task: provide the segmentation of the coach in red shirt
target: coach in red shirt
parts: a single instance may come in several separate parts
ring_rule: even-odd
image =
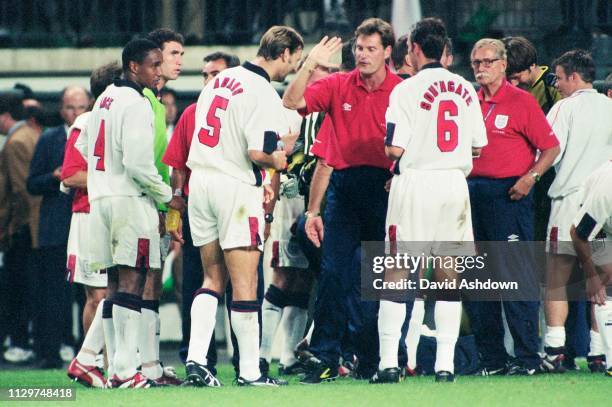
[[[532,189],[542,174],[548,170],[559,153],[559,143],[536,100],[532,95],[510,84],[504,76],[507,64],[506,51],[501,41],[492,39],[482,39],[475,44],[471,54],[471,62],[477,82],[481,85],[478,95],[487,131],[488,145],[483,148],[480,157],[475,158],[472,172],[468,179],[475,240],[481,242],[493,241],[502,242],[526,242],[534,240],[534,202]],[[492,275],[506,281],[516,281],[520,274],[519,292],[520,301],[509,301],[500,293],[507,321],[513,337],[516,359],[508,365],[509,358],[504,347],[504,331],[501,312],[501,301],[475,302],[465,303],[472,325],[481,357],[482,374],[532,375],[540,366],[538,330],[539,294],[539,281],[536,277],[532,252],[525,252],[526,246],[509,243],[494,245],[487,249],[490,264],[495,264]],[[536,160],[536,150],[542,152]]]
[[[325,215],[321,219],[320,206],[325,188],[319,188],[328,181],[315,175],[312,182],[306,222],[306,233],[316,246],[322,245],[322,257],[318,296],[314,316],[314,331],[310,350],[315,357],[309,363],[312,367],[301,382],[308,383],[319,383],[337,375],[338,360],[340,356],[340,343],[349,319],[349,312],[356,314],[350,321],[361,321],[361,326],[353,326],[359,361],[358,375],[369,377],[377,370],[378,340],[376,333],[376,303],[360,302],[360,275],[359,252],[361,241],[384,241],[388,194],[383,187],[391,174],[388,170],[392,162],[384,154],[385,117],[390,91],[402,80],[390,71],[384,62],[390,56],[394,38],[391,26],[381,19],[373,18],[364,21],[355,31],[355,51],[356,69],[347,73],[335,73],[306,87],[307,80],[317,66],[331,67],[329,59],[341,46],[340,38],[324,39],[310,52],[306,61],[284,94],[283,101],[286,107],[297,110],[303,115],[316,111],[326,112],[333,123],[333,131],[326,141],[326,161],[333,169],[326,195]],[[317,155],[317,141],[312,150]]]

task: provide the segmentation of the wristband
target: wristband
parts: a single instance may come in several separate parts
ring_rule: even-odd
[[[321,216],[320,212],[315,212],[315,213],[308,211],[306,211],[305,214],[306,218],[310,218],[319,217]]]
[[[530,169],[529,174],[535,181],[536,182],[540,181],[541,177],[541,175],[537,172],[533,170],[531,170]]]
[[[176,188],[174,191],[173,196],[179,197],[183,197],[183,192],[181,188]]]
[[[274,218],[272,213],[266,213],[264,216],[264,218],[265,222],[269,224],[273,222]]]

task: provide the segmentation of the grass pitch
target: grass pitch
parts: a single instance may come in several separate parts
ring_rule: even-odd
[[[609,405],[612,401],[612,380],[601,374],[590,374],[583,363],[581,371],[555,375],[541,375],[530,377],[458,377],[455,383],[435,383],[432,376],[409,378],[398,384],[386,385],[371,385],[366,382],[345,378],[333,382],[312,386],[300,385],[297,378],[291,378],[289,386],[281,388],[240,388],[232,385],[233,369],[228,365],[220,365],[219,378],[225,386],[219,389],[201,388],[163,388],[136,390],[111,390],[89,389],[70,381],[63,370],[38,371],[34,370],[6,370],[0,373],[0,387],[72,387],[76,389],[76,402],[45,402],[44,405],[133,406],[151,406],[155,405],[170,406],[283,406],[287,407],[308,406],[368,406],[381,407],[401,405],[431,406],[450,406],[467,405],[471,406],[522,405],[570,406],[583,405]],[[276,365],[270,370],[276,373]]]

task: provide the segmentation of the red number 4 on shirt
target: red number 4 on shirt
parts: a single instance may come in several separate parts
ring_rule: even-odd
[[[206,118],[206,123],[208,127],[212,129],[212,134],[209,129],[202,127],[199,131],[198,138],[201,143],[212,148],[218,144],[220,135],[221,125],[220,117],[217,114],[217,109],[224,111],[226,110],[229,102],[229,100],[217,95],[213,100],[208,111]]]

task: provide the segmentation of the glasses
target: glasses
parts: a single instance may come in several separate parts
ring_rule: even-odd
[[[485,68],[489,68],[496,61],[500,60],[500,58],[497,58],[493,59],[484,59],[480,60],[476,59],[471,61],[471,65],[473,68],[477,68],[482,64]]]

